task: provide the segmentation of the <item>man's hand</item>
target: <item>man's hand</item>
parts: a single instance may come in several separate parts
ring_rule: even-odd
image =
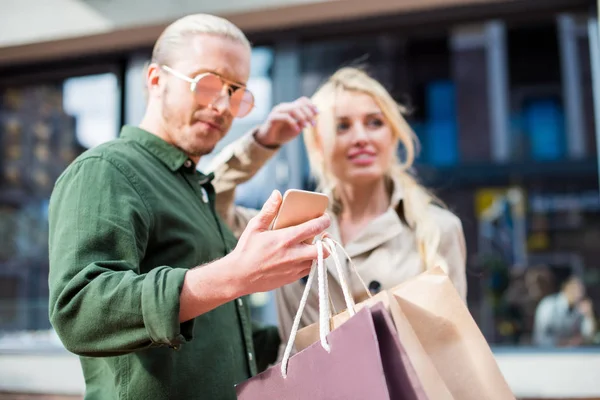
[[[180,296],[180,322],[187,321],[235,299],[248,294],[269,291],[293,282],[309,274],[312,263],[318,257],[316,245],[302,243],[305,241],[321,234],[328,228],[331,222],[329,216],[325,215],[299,225],[273,231],[269,229],[278,212],[282,202],[282,195],[275,190],[258,215],[251,220],[240,238],[237,246],[229,255],[199,268],[194,268],[186,273]],[[328,252],[324,248],[324,257],[329,257]]]
[[[594,317],[593,305],[590,299],[586,298],[579,302],[577,306],[577,308],[581,314],[587,317],[592,318]]]
[[[282,103],[273,108],[266,121],[258,130],[255,135],[255,139],[262,145],[268,147],[273,147],[282,145],[298,136],[303,129],[309,124],[314,125],[317,114],[318,113],[316,108],[309,99],[304,96],[292,102],[286,103]]]
[[[230,256],[237,258],[238,267],[236,270],[239,275],[241,285],[240,290],[242,295],[272,290],[295,281],[309,274],[312,263],[317,257],[317,249],[315,245],[303,242],[323,233],[330,225],[330,217],[325,215],[296,226],[272,231],[269,229],[277,214],[282,201],[281,194],[275,190],[263,207],[260,213],[250,221],[246,229],[241,236],[237,246]],[[324,250],[324,257],[330,255]]]

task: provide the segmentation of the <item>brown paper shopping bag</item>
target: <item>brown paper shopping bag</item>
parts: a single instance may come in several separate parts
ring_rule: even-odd
[[[499,368],[488,344],[447,274],[440,268],[433,268],[385,292],[385,291],[355,306],[359,308],[370,306],[375,301],[381,301],[389,307],[401,342],[405,345],[406,350],[427,393],[436,393],[437,398],[451,398],[458,400],[514,400],[515,398]],[[316,340],[315,331],[319,329],[319,322],[297,332],[296,347],[298,351]],[[330,326],[334,328],[342,326],[348,317],[348,309],[330,319]],[[445,384],[446,390],[440,384],[441,379]]]
[[[391,290],[396,300],[425,350],[456,400],[515,400],[514,395],[502,374],[487,342],[448,276],[441,268],[434,268],[421,274]]]
[[[435,400],[426,395],[421,386],[410,363],[406,361],[391,318],[383,304],[365,307],[355,314],[351,300],[348,304],[351,315],[342,326],[330,332],[328,323],[322,324],[319,329],[317,342],[289,358],[294,339],[310,287],[314,279],[315,267],[313,266],[307,282],[307,286],[296,317],[289,342],[281,363],[250,379],[236,386],[236,392],[239,400],[306,400],[360,400],[364,399],[383,400]],[[327,321],[331,316],[329,309],[326,275],[322,257],[322,246],[320,252],[319,262],[316,269],[319,276],[319,304],[320,320]]]

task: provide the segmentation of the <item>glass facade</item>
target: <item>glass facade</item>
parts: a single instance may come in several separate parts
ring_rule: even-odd
[[[120,102],[117,76],[112,72],[85,76],[75,76],[62,80],[25,85],[0,87],[0,238],[0,332],[49,329],[48,312],[48,237],[47,214],[48,201],[55,181],[64,169],[85,149],[116,137],[120,123],[119,118]]]

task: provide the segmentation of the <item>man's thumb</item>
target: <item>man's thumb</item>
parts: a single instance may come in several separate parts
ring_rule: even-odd
[[[268,199],[263,206],[261,210],[257,216],[258,224],[258,229],[269,229],[277,214],[281,205],[282,199],[281,193],[278,190],[274,190]]]

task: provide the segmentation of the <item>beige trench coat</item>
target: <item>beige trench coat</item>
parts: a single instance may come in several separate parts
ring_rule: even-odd
[[[383,290],[391,288],[423,271],[424,267],[417,249],[414,232],[401,221],[395,210],[403,195],[402,188],[395,181],[391,199],[391,207],[387,212],[373,220],[355,239],[345,245],[345,249],[365,283],[378,282]],[[234,198],[236,186],[250,179],[268,160],[276,152],[261,146],[248,134],[225,148],[213,161],[207,172],[214,172],[215,178],[213,182],[217,194],[216,205],[217,210],[238,237],[257,211],[234,206]],[[463,299],[466,299],[466,246],[461,222],[458,217],[446,210],[432,205],[429,210],[435,214],[441,228],[440,254],[447,262],[451,279]],[[295,315],[305,286],[303,282],[298,281],[276,290],[276,299],[280,333],[283,343],[287,342]],[[333,308],[339,312],[345,309],[342,291],[338,283],[338,275],[330,256],[327,262]],[[309,299],[301,321],[301,328],[318,321],[318,302],[316,285],[314,285],[313,292]],[[359,280],[352,272],[346,259],[343,264],[353,294],[357,301],[364,299],[366,294]],[[328,232],[335,240],[341,243],[339,228],[335,214],[331,213],[332,224]],[[345,255],[338,250],[339,260],[345,260]]]

